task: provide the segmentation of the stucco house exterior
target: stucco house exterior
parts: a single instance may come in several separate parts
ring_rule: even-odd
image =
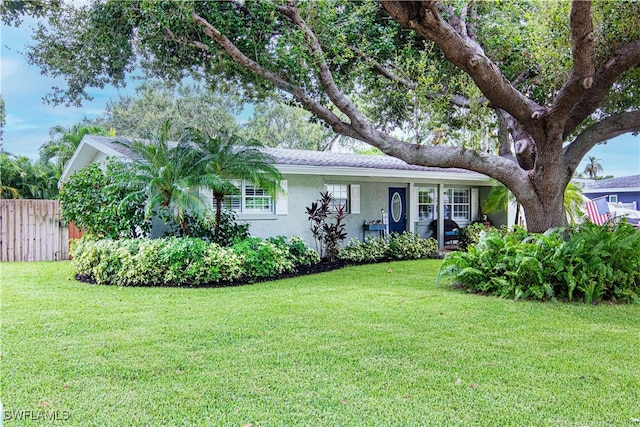
[[[264,238],[281,235],[301,237],[312,245],[313,239],[305,210],[325,191],[331,192],[335,202],[343,204],[348,214],[346,229],[348,234],[347,241],[353,238],[363,239],[371,233],[390,232],[413,231],[424,237],[435,237],[444,246],[444,222],[440,218],[453,219],[461,228],[481,219],[480,205],[495,183],[485,175],[458,169],[445,169],[414,166],[389,156],[365,155],[270,148],[265,148],[266,152],[275,158],[276,166],[283,176],[282,189],[275,197],[247,182],[237,182],[241,195],[226,197],[224,206],[235,211],[240,221],[249,222],[251,235]],[[72,174],[88,164],[105,161],[109,157],[130,157],[131,153],[126,146],[115,142],[121,138],[86,135],[64,170],[61,181],[66,181]],[[513,211],[489,215],[489,219],[496,226],[512,223]]]

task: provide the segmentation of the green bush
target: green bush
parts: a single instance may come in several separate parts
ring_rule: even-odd
[[[272,241],[252,237],[235,243],[232,247],[235,252],[243,258],[243,273],[246,278],[252,281],[264,278],[273,277],[286,272],[290,272],[294,270],[295,266],[286,244],[287,243],[275,243]]]
[[[79,278],[101,284],[124,286],[203,286],[222,282],[253,281],[292,271],[298,266],[319,263],[319,255],[307,247],[301,239],[293,238],[288,242],[283,238],[265,240],[253,238],[238,242],[232,247],[228,248],[196,238],[128,239],[116,240],[85,237],[74,243],[72,250],[74,267]]]
[[[163,234],[168,237],[192,237],[199,238],[207,242],[214,242],[226,247],[230,246],[236,241],[245,239],[250,236],[249,232],[250,224],[246,223],[238,223],[236,214],[231,211],[226,211],[222,210],[220,217],[220,225],[217,239],[215,233],[215,218],[211,217],[202,218],[201,216],[186,214],[185,219],[189,232],[189,236],[185,236],[182,229],[172,220],[164,218],[167,228]]]
[[[459,241],[459,249],[465,251],[466,251],[469,246],[477,244],[480,240],[482,233],[492,229],[495,230],[495,227],[488,227],[481,223],[472,223],[466,227],[461,229],[461,233]]]
[[[558,299],[572,301],[577,299],[589,303],[603,299],[630,302],[640,302],[640,232],[623,220],[619,223],[602,226],[586,223],[567,229],[555,229],[542,234],[528,234],[524,229],[516,228],[514,232],[508,233],[491,230],[484,233],[476,245],[469,246],[468,252],[455,252],[447,255],[438,275],[437,282],[458,284],[470,292],[481,292],[508,298],[528,298],[541,300]]]
[[[389,260],[418,259],[431,258],[437,257],[439,253],[439,249],[438,242],[433,239],[424,239],[414,233],[407,232],[402,234],[392,233],[386,238],[380,237],[368,237],[363,241],[354,239],[349,244],[342,248],[338,254],[338,258],[345,261],[355,263],[371,263]]]
[[[286,248],[288,252],[288,256],[293,264],[296,266],[307,266],[316,264],[320,262],[320,256],[317,251],[308,248],[304,240],[298,237],[294,236],[287,241],[287,238],[283,236],[279,236],[274,238],[267,239],[278,246]]]
[[[126,202],[122,202],[129,193],[123,186],[111,185],[118,181],[121,175],[120,164],[108,161],[105,172],[97,162],[90,165],[73,174],[65,184],[59,194],[63,221],[73,221],[77,227],[98,237],[109,238],[136,237],[148,234],[151,223],[144,220],[144,201],[140,198],[129,198]]]

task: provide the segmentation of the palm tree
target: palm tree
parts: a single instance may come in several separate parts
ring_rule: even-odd
[[[88,134],[95,135],[101,135],[105,136],[109,133],[102,128],[97,126],[86,126],[81,124],[77,124],[66,128],[60,125],[53,126],[49,132],[51,139],[40,147],[40,157],[42,161],[49,161],[55,158],[55,163],[61,172],[79,145],[83,137]]]
[[[200,132],[194,134],[193,142],[200,152],[201,161],[206,164],[206,173],[211,176],[209,180],[212,194],[216,204],[215,238],[218,239],[220,229],[222,206],[224,197],[228,195],[237,194],[238,190],[233,183],[234,180],[245,180],[272,193],[277,191],[281,178],[281,174],[274,165],[274,158],[260,150],[263,146],[259,141],[251,139],[246,140],[235,134],[222,130],[213,135]]]
[[[166,122],[156,137],[152,137],[148,142],[130,141],[121,143],[129,147],[134,154],[134,158],[129,161],[123,161],[124,172],[122,182],[113,185],[123,185],[129,189],[130,193],[123,202],[142,196],[145,201],[145,218],[150,219],[155,212],[176,223],[184,235],[190,235],[187,220],[187,213],[201,214],[210,209],[199,191],[200,187],[219,185],[219,181],[213,176],[205,172],[205,165],[199,152],[190,141],[190,134],[186,133],[176,142],[168,142],[169,126]]]
[[[5,199],[56,199],[58,191],[57,184],[59,175],[55,167],[50,162],[34,161],[25,156],[17,156],[6,153],[0,153],[0,198]]]
[[[590,156],[588,159],[589,162],[585,168],[584,173],[588,174],[590,179],[597,179],[597,174],[603,172],[603,168],[599,161],[602,161],[593,156]]]
[[[16,161],[10,158],[14,156],[4,152],[0,152],[0,199],[16,199],[20,198],[20,194],[18,181],[22,172]]]

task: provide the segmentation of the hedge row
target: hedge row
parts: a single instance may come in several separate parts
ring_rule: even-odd
[[[402,234],[392,233],[386,238],[378,237],[368,237],[365,241],[353,240],[338,253],[338,258],[347,262],[356,263],[372,263],[391,260],[407,260],[416,259],[435,258],[439,257],[439,247],[438,242],[434,239],[424,239],[415,233],[407,232]]]
[[[300,266],[316,264],[320,261],[318,254],[307,246],[301,239],[294,237],[288,240],[283,237],[268,239],[248,238],[228,248],[196,238],[171,238],[158,239],[125,239],[117,240],[107,239],[95,240],[84,238],[75,243],[72,252],[77,277],[82,280],[99,284],[123,286],[183,286],[187,287],[208,286],[225,283],[248,283],[292,272]]]

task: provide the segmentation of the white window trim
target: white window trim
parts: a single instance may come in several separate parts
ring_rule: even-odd
[[[351,188],[353,185],[342,183],[324,183],[324,191],[331,193],[333,198],[333,193],[329,191],[329,186],[342,186],[346,187],[346,200],[345,213],[352,213],[352,199]],[[358,199],[358,204],[357,208],[359,213],[360,208],[359,203],[359,197]],[[359,184],[358,187],[358,195],[359,196]],[[336,210],[331,210],[334,211]]]
[[[247,209],[247,199],[254,196],[247,196],[246,192],[247,186],[253,186],[257,188],[260,188],[249,182],[237,180],[239,181],[233,181],[234,185],[240,186],[240,194],[225,196],[225,201],[228,205],[229,202],[233,208],[233,202],[230,201],[234,198],[240,198],[240,210],[231,209],[237,216],[273,216],[276,211],[276,206],[275,208],[276,201],[272,195],[259,196],[255,196],[270,200],[271,209],[268,211],[257,209]],[[227,206],[226,209],[230,209]]]

